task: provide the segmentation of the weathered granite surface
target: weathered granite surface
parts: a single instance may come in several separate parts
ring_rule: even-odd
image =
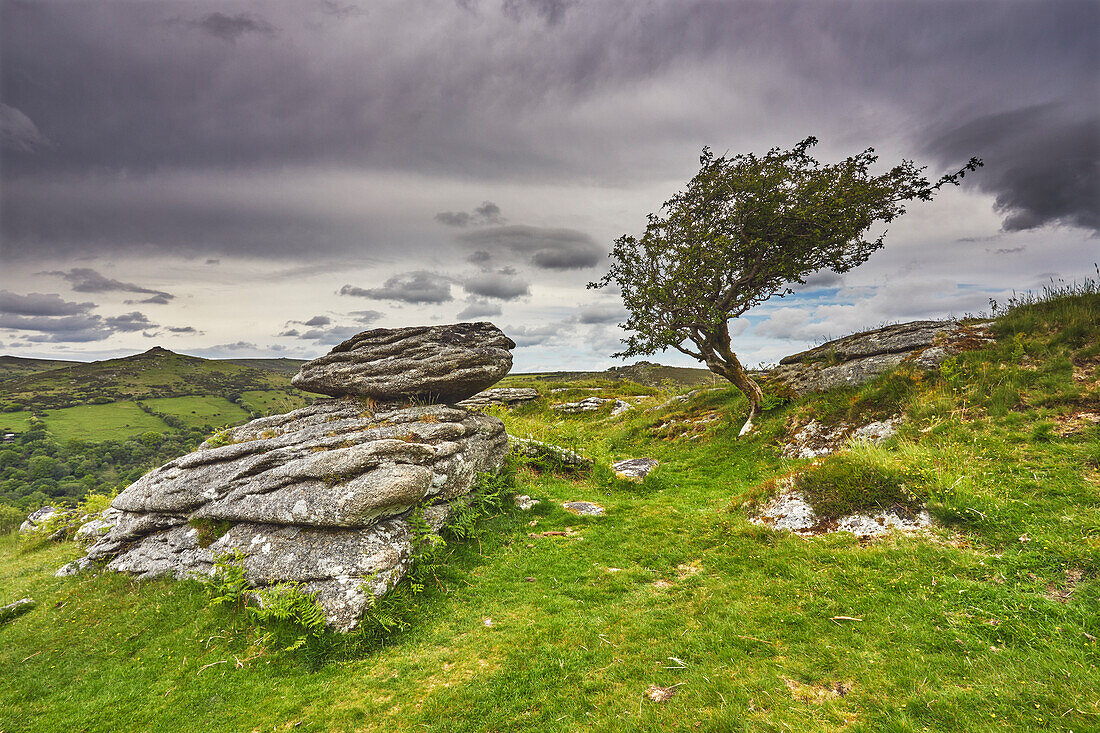
[[[179,578],[212,575],[216,556],[242,552],[246,579],[258,587],[286,580],[304,583],[325,609],[330,624],[343,631],[352,627],[372,597],[388,591],[408,570],[412,539],[405,517],[418,505],[433,528],[441,526],[456,503],[471,489],[479,472],[496,470],[508,454],[508,437],[498,419],[447,405],[384,404],[371,407],[354,398],[325,400],[285,415],[263,418],[221,433],[194,452],[170,462],[139,479],[113,500],[109,528],[91,544],[86,556],[58,572],[63,576],[103,562],[107,569],[150,577],[169,575]]]
[[[537,400],[540,396],[538,391],[533,388],[494,388],[483,391],[457,403],[458,406],[469,408],[482,407],[492,405],[514,406],[528,403]]]
[[[767,378],[785,384],[798,393],[819,392],[842,386],[858,386],[904,363],[909,363],[924,369],[936,368],[950,355],[969,349],[979,348],[994,341],[988,330],[989,322],[965,325],[954,321],[918,321],[888,326],[834,340],[812,349],[782,358],[779,365],[768,372]]]
[[[422,326],[393,329],[375,329],[358,334],[333,348],[329,354],[304,364],[291,383],[302,390],[334,396],[359,395],[378,400],[414,400],[424,402],[454,403],[473,396],[498,382],[511,369],[513,341],[490,322]]]

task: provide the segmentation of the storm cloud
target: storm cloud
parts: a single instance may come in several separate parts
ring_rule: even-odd
[[[519,225],[495,227],[461,234],[457,240],[473,249],[479,258],[481,252],[488,252],[490,256],[515,255],[538,268],[554,270],[568,270],[588,268],[597,264],[606,253],[588,234],[570,229],[558,229]]]
[[[44,274],[56,275],[68,281],[72,290],[76,292],[91,293],[98,293],[115,291],[147,294],[152,297],[139,302],[148,303],[165,304],[174,298],[172,294],[147,288],[131,283],[127,283],[105,276],[91,268],[74,268],[66,272],[60,271],[53,271]]]
[[[338,292],[343,295],[382,300],[390,300],[413,304],[422,304],[426,303],[439,304],[453,300],[450,279],[424,270],[391,277],[385,281],[381,288],[363,288],[345,284]]]

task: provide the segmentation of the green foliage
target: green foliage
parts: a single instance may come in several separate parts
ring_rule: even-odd
[[[0,535],[8,534],[16,530],[25,519],[27,512],[21,509],[0,502]]]
[[[286,652],[302,651],[315,653],[326,641],[326,618],[323,610],[311,594],[307,593],[301,583],[281,582],[253,592],[257,604],[248,606],[248,613],[252,621],[265,630],[259,642],[263,646]]]
[[[662,207],[663,215],[651,214],[641,238],[626,234],[616,240],[608,273],[589,288],[618,286],[628,313],[626,347],[618,356],[634,356],[674,348],[706,363],[712,371],[732,381],[759,409],[762,397],[731,349],[728,322],[770,298],[792,292],[790,285],[804,283],[807,275],[823,269],[843,273],[863,263],[884,244],[884,235],[868,240],[868,232],[877,222],[889,222],[905,213],[907,201],[928,200],[946,183],[957,184],[966,172],[983,164],[974,158],[962,169],[931,184],[914,162],[905,160],[877,177],[868,171],[878,159],[871,148],[835,164],[823,165],[807,153],[818,141],[810,136],[788,151],[774,148],[761,157],[752,153],[720,158],[704,147],[697,175]]]
[[[232,436],[233,430],[227,427],[214,433],[212,436],[205,441],[206,448],[217,448],[237,442]]]
[[[835,454],[797,476],[795,480],[796,486],[805,493],[808,502],[822,519],[835,519],[853,513],[887,509],[892,507],[913,510],[918,509],[925,495],[922,489],[923,477],[913,469],[901,469],[877,451],[865,449]]]
[[[245,569],[243,563],[246,555],[238,551],[233,553],[220,554],[214,557],[214,574],[208,584],[209,605],[212,607],[225,606],[238,610],[244,607],[247,601],[247,596],[250,586],[245,577]]]
[[[233,525],[233,522],[226,520],[202,519],[192,519],[187,523],[198,531],[196,539],[198,546],[204,548],[208,547],[221,537],[226,534]]]

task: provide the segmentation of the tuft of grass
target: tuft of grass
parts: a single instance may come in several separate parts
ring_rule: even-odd
[[[914,470],[899,467],[886,452],[871,447],[859,447],[847,452],[835,454],[796,476],[794,485],[805,493],[807,500],[821,519],[836,519],[850,514],[895,508],[910,511],[919,510],[923,499],[923,477]]]

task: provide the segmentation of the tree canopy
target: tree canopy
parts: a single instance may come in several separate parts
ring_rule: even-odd
[[[731,347],[728,322],[770,298],[791,293],[791,285],[804,283],[807,275],[823,269],[841,274],[863,263],[884,244],[885,232],[874,238],[867,237],[874,224],[891,222],[906,212],[907,201],[929,201],[944,184],[955,184],[983,163],[976,158],[932,184],[914,162],[905,159],[880,176],[869,171],[878,158],[871,148],[833,164],[821,164],[808,153],[818,140],[810,136],[787,151],[775,147],[760,157],[752,153],[716,157],[709,148],[702,149],[699,171],[683,190],[664,203],[660,214],[651,213],[642,236],[624,235],[615,241],[609,273],[588,287],[618,286],[628,312],[626,348],[614,356],[645,355],[672,347],[697,359],[738,387],[751,401],[751,413],[742,432],[748,431],[764,397],[758,385],[748,376]]]

